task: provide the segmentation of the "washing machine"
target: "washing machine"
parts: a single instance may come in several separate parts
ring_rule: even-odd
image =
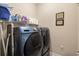
[[[42,53],[43,43],[42,37],[39,30],[35,27],[27,26],[24,27],[22,26],[18,27],[15,27],[14,30],[14,55],[17,56],[41,56]]]

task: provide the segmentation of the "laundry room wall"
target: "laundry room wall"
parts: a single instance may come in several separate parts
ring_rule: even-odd
[[[76,54],[77,46],[77,9],[78,11],[76,4],[69,3],[71,4],[67,3],[58,3],[54,4],[55,3],[51,4],[39,4],[38,7],[38,13],[39,25],[41,26],[48,27],[50,29],[51,39],[51,48],[52,46],[51,51],[52,52],[62,55],[75,55]],[[56,21],[56,17],[55,19],[56,15],[56,12],[57,14],[59,12],[64,12],[64,26],[57,26],[55,25]]]
[[[12,3],[8,4],[10,8],[11,6],[12,8],[11,10],[12,14],[19,14],[31,17],[36,17],[36,8],[35,4],[31,3]]]
[[[33,18],[37,18],[37,16],[36,4],[32,3],[9,3],[8,5],[10,8],[12,16],[13,15],[18,14],[22,16],[25,16]],[[15,23],[15,26],[22,25],[21,23],[17,23],[19,24]],[[38,20],[39,19],[37,19],[37,20]]]

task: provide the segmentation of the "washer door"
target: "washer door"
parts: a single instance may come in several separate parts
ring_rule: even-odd
[[[43,42],[40,34],[38,33],[40,32],[33,32],[29,37],[26,42],[24,48],[24,55],[27,56],[40,56],[42,51]]]

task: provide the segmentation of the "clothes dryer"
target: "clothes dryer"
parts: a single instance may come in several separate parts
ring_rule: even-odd
[[[37,28],[28,26],[24,27],[15,27],[14,30],[14,42],[15,46],[14,44],[15,48],[14,51],[15,49],[14,54],[16,56],[41,56],[43,44],[42,37],[40,33]]]

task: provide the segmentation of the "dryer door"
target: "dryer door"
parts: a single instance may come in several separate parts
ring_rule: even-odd
[[[39,33],[40,32],[33,32],[29,37],[26,42],[24,48],[24,55],[27,56],[41,56],[42,49],[43,43],[41,36]]]

